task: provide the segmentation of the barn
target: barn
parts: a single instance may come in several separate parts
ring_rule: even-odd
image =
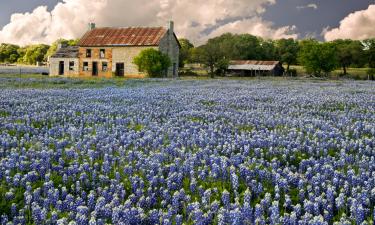
[[[227,74],[234,76],[281,76],[284,74],[285,70],[282,65],[279,61],[265,61],[245,60],[233,60],[235,61],[230,61],[228,68]]]
[[[118,28],[110,27],[96,28],[94,23],[89,23],[89,29],[80,40],[77,46],[70,47],[66,46],[61,46],[54,55],[50,57],[49,66],[50,64],[50,75],[90,77],[111,77],[115,76],[122,77],[140,77],[146,75],[139,71],[133,60],[143,50],[149,48],[153,48],[161,51],[169,56],[172,62],[171,67],[165,72],[165,76],[170,77],[178,77],[179,53],[180,45],[174,31],[174,24],[171,20],[166,27],[134,27]]]

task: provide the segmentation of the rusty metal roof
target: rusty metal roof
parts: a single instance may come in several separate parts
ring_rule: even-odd
[[[246,60],[233,60],[235,61],[230,61],[230,64],[228,68],[230,70],[256,70],[269,71],[274,69],[279,63],[279,61],[264,61]]]
[[[110,28],[97,28],[87,32],[82,38],[78,44],[80,46],[88,46],[93,47],[98,46],[158,46],[162,37],[167,33],[167,29],[162,27],[140,27],[118,28]]]

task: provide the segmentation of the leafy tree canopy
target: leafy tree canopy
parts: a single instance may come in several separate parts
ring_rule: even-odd
[[[312,39],[304,40],[300,42],[301,49],[299,53],[299,62],[303,65],[307,72],[316,76],[326,75],[336,69],[338,64],[338,60],[336,52],[336,48],[335,44],[330,42],[322,43]]]
[[[171,61],[168,55],[165,54],[157,50],[150,48],[142,51],[141,52],[138,56],[134,58],[134,62],[138,67],[139,71],[144,72],[145,72],[151,77],[159,77],[166,76],[166,71],[171,65]]]

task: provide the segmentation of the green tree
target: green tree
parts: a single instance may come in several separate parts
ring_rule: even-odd
[[[369,69],[367,72],[371,80],[374,80],[375,72],[375,39],[369,39],[362,42],[365,49],[365,54],[366,56]]]
[[[41,62],[45,61],[45,56],[50,46],[43,44],[39,44],[37,45],[33,45],[27,46],[23,48],[19,49],[18,53],[23,57],[19,58],[18,62],[32,65],[38,63],[36,62]]]
[[[191,62],[192,58],[192,50],[194,47],[194,45],[187,39],[179,39],[179,44],[180,42],[181,48],[179,54],[179,67],[182,68],[183,68],[185,64]]]
[[[299,47],[298,42],[291,38],[289,39],[281,39],[276,41],[276,43],[277,53],[279,58],[282,63],[286,63],[287,65],[287,72],[291,71],[290,70],[290,65],[293,64],[297,63],[297,59],[299,50]]]
[[[337,55],[339,63],[343,70],[343,74],[346,75],[347,73],[347,68],[353,64],[355,63],[358,64],[360,59],[363,58],[363,47],[361,43],[362,42],[350,40],[344,40],[338,39],[340,40],[336,40],[333,42],[336,46],[337,50]]]
[[[157,50],[151,48],[141,51],[140,54],[136,57],[134,58],[134,62],[138,67],[139,71],[144,72],[145,72],[151,77],[159,77],[166,76],[165,70],[166,71],[171,65],[171,61],[168,55],[165,54]]]
[[[10,44],[6,44],[4,43],[0,45],[0,62],[10,63],[14,63],[18,61],[19,55],[18,51],[20,47],[16,45]]]
[[[327,75],[335,69],[337,68],[338,62],[336,51],[336,48],[335,44],[330,42],[322,43],[312,39],[308,39],[310,40],[305,40],[301,41],[300,46],[300,50],[298,58],[300,63],[304,66],[306,72],[316,76]]]
[[[225,63],[226,59],[225,48],[221,48],[222,42],[221,44],[220,38],[213,38],[215,39],[210,39],[206,44],[199,47],[195,50],[196,58],[197,61],[202,64],[207,68],[208,68],[211,78],[215,78],[215,73],[217,69],[224,70],[223,66]]]
[[[261,38],[259,38],[260,40],[260,47],[259,53],[260,51],[260,56],[259,60],[273,60],[277,59],[277,54],[276,50],[275,41],[271,40],[265,40]]]

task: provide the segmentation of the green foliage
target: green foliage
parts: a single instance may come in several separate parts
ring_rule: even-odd
[[[21,49],[19,49],[20,58],[18,60],[19,63],[22,63],[32,65],[36,64],[37,62],[41,62],[45,61],[45,56],[49,48],[49,46],[44,44],[40,44],[36,45],[33,45],[27,46]]]
[[[374,80],[375,78],[375,68],[371,68],[369,69],[368,69],[367,73],[370,80]]]
[[[350,40],[336,40],[333,42],[336,46],[337,50],[337,54],[338,60],[343,70],[343,74],[346,75],[347,73],[347,69],[350,65],[354,64],[358,65],[363,64],[360,59],[363,59],[364,52],[363,51],[363,47],[361,43],[362,42]]]
[[[141,52],[138,56],[134,58],[134,62],[138,67],[139,71],[144,72],[145,72],[151,77],[161,77],[164,75],[166,76],[165,72],[171,65],[171,61],[168,55],[165,54],[157,50],[150,48],[142,51]]]
[[[327,75],[331,72],[337,68],[338,62],[336,51],[336,47],[334,43],[327,42],[325,43],[321,43],[312,39],[308,39],[310,40],[305,40],[301,41],[300,46],[301,47],[298,58],[301,65],[303,65],[307,73],[317,76]]]
[[[362,43],[365,49],[365,54],[367,61],[369,67],[371,68],[375,68],[375,39],[369,39],[362,42]]]
[[[198,55],[197,61],[201,63],[210,70],[209,71],[211,78],[214,78],[216,69],[217,70],[221,70],[225,69],[226,59],[225,47],[221,47],[226,44],[220,41],[220,37],[208,40],[207,44],[201,46],[196,50],[196,54]]]
[[[281,39],[276,42],[276,44],[277,52],[280,60],[282,63],[286,63],[287,65],[287,72],[290,72],[290,65],[297,63],[297,58],[299,50],[299,47],[298,42],[293,39]]]
[[[11,63],[16,63],[19,57],[19,52],[17,51],[21,48],[19,46],[11,44],[6,44],[4,43],[0,45],[0,62]]]
[[[181,48],[179,52],[179,67],[182,68],[183,68],[185,64],[191,62],[192,56],[192,50],[194,47],[194,45],[187,39],[179,39],[179,42],[181,46]]]

